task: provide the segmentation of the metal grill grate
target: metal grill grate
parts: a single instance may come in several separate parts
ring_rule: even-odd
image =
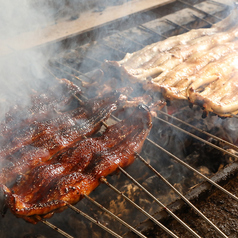
[[[206,222],[216,231],[216,233],[222,237],[229,237],[209,219],[180,192],[163,176],[141,156],[137,155],[138,159],[142,161],[147,166],[166,184],[189,206]],[[165,205],[128,173],[124,169],[120,168],[120,171],[137,186],[144,192],[146,193],[172,217],[188,230],[193,237],[202,237],[192,229]],[[162,147],[152,140],[148,138],[147,141],[169,155],[173,159],[195,173],[199,176],[231,197],[235,200],[238,201],[237,197],[212,180],[207,177],[182,160]],[[178,237],[178,236],[147,212],[129,198],[123,193],[105,179],[102,179],[102,183],[104,183],[110,188],[125,199],[129,203],[136,208],[153,222],[165,231],[169,236]],[[208,141],[201,138],[194,134],[180,128],[169,121],[168,118],[181,122],[183,121],[162,111],[159,113],[167,118],[167,121],[160,117],[156,117],[156,120],[166,123],[180,131],[181,131],[198,140],[237,159],[238,156]],[[56,69],[74,78],[83,82],[80,77],[81,76],[88,77],[88,76],[71,67],[67,64],[57,61],[59,67],[56,66]],[[104,211],[110,214],[115,219],[134,233],[140,237],[145,237],[142,233],[137,230],[117,216],[112,213],[89,196],[86,196],[86,199],[95,204]],[[197,12],[213,18],[217,21],[222,19],[221,18],[203,11],[194,6],[182,1],[181,2]],[[169,24],[177,29],[179,28],[185,31],[189,31],[191,29],[186,26],[181,25],[168,19],[162,19],[165,23]],[[159,32],[147,27],[146,25],[140,25],[139,28],[143,31],[145,31],[163,38],[167,38],[164,34],[160,34]],[[122,35],[120,31],[117,35],[122,38],[124,37],[127,41],[131,41],[131,43],[137,45],[138,48],[144,47],[145,45],[129,37]],[[97,224],[115,237],[121,237],[121,236],[91,218],[87,217],[91,221]],[[225,143],[232,148],[237,149],[237,148],[234,144],[227,142],[204,131],[201,132],[223,143]],[[102,44],[103,47],[107,47],[119,54],[125,55],[127,53],[110,45]],[[194,14],[191,14],[192,17],[205,23],[211,25],[211,22]],[[100,64],[104,62],[89,56],[85,56],[90,60]],[[86,216],[80,211],[70,205],[70,208],[77,211],[81,215]],[[71,73],[73,72],[81,75],[78,77]],[[182,122],[189,126],[194,127],[185,122]],[[196,131],[201,129],[195,127]]]
[[[237,146],[192,125],[182,120],[174,114],[174,116],[160,110],[154,120],[166,124],[171,127],[215,149],[234,158],[234,160],[238,159],[237,154],[221,147],[205,139],[200,134],[202,134],[217,141],[221,144],[226,144],[227,147],[237,150]],[[76,206],[68,205],[68,207],[101,228],[107,233],[115,237],[129,237],[133,234],[142,237],[146,237],[142,229],[129,222],[124,220],[120,215],[116,215],[103,205],[99,203],[93,198],[85,195],[85,199],[91,204],[101,209],[103,213],[107,213],[117,225],[119,223],[126,228],[122,233],[115,231],[98,219],[85,213]],[[137,155],[137,159],[135,163],[141,162],[152,171],[152,173],[160,179],[182,200],[214,230],[218,237],[230,237],[223,230],[221,225],[217,225],[215,220],[207,217],[182,193],[157,170],[150,162],[153,158],[144,158],[145,153],[142,152],[143,155]],[[175,213],[172,208],[159,199],[143,185],[143,180],[139,181],[123,169],[120,168],[121,173],[125,176],[127,181],[140,189],[141,193],[145,193],[171,217],[174,219],[190,233],[192,237],[203,237],[194,228],[189,226],[186,222]],[[85,84],[90,77],[90,72],[82,72],[69,63],[64,59],[58,58],[51,61],[51,68],[46,68],[50,75],[54,77],[63,77],[70,78],[75,82],[81,84]],[[206,176],[195,168],[150,138],[146,141],[152,147],[154,151],[159,150],[166,154],[175,161],[190,170],[195,174],[230,197],[237,203],[238,197],[217,183],[219,182]],[[142,214],[156,225],[163,229],[165,233],[172,237],[179,237],[176,233],[166,226],[163,222],[159,221],[152,215],[134,201],[123,191],[105,178],[104,178],[100,181],[108,187],[128,203]],[[102,38],[98,44],[89,47],[91,52],[83,57],[81,65],[86,64],[85,60],[92,62],[96,69],[103,61],[102,59],[93,57],[93,50],[97,47],[107,48],[114,53],[116,60],[123,57],[127,51],[121,48],[117,48],[113,45],[107,44],[106,38]],[[211,20],[219,21],[221,18],[215,15],[205,12],[195,6],[180,0],[179,1],[193,11],[193,13],[189,13],[195,21],[205,26],[212,24]],[[114,36],[122,42],[125,40],[138,49],[143,47],[147,44],[136,39],[131,34],[124,35],[123,32],[118,32],[108,38],[113,39]],[[164,33],[152,28],[148,27],[149,23],[137,26],[137,29],[149,35],[156,36],[156,39],[162,39],[169,36]],[[171,26],[173,29],[170,34],[177,32],[186,31],[190,30],[189,24],[183,25],[166,18],[160,21]],[[60,234],[66,237],[73,237],[61,228],[56,227],[48,221],[42,220],[44,224],[55,230]],[[211,1],[208,3],[221,7],[223,13],[227,14],[227,10],[228,6]],[[180,126],[176,126],[176,122],[199,132],[199,136],[197,134],[184,129]],[[232,173],[238,170],[238,166],[232,168]],[[112,120],[119,120],[114,115]],[[138,224],[142,221],[135,219]],[[153,131],[158,129],[153,127]],[[91,66],[90,70],[95,69]],[[224,177],[227,175],[224,171]],[[153,186],[150,190],[154,190]],[[147,220],[143,223],[147,224]],[[200,14],[204,15],[201,18]],[[79,52],[82,50],[79,47]]]

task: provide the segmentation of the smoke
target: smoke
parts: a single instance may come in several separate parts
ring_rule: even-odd
[[[26,0],[20,1],[16,0],[8,1],[0,0],[1,7],[0,10],[0,29],[1,33],[0,38],[1,45],[3,49],[7,49],[8,53],[1,52],[1,46],[0,48],[0,67],[1,75],[0,84],[1,82],[0,92],[1,118],[3,118],[5,114],[12,105],[19,103],[26,105],[30,102],[29,97],[33,89],[36,89],[45,84],[47,80],[47,75],[44,68],[50,58],[50,54],[53,50],[52,46],[49,48],[22,50],[16,49],[15,45],[11,42],[16,42],[20,45],[25,43],[23,35],[29,32],[39,32],[38,30],[45,27],[50,24],[53,24],[55,12],[49,7],[48,9],[48,4],[44,5],[45,1],[41,2],[41,4],[36,4],[36,1],[32,0]],[[39,34],[38,37],[42,37]]]

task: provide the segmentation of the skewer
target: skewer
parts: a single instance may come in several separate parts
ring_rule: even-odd
[[[211,134],[212,133],[209,133],[204,130],[198,128],[178,118],[172,115],[170,115],[167,113],[162,111],[158,111],[158,113],[160,113],[166,116],[167,117],[169,117],[179,122],[196,130],[202,133],[219,141],[232,147],[233,148],[238,150],[238,146],[235,145],[225,140],[223,140],[223,139]],[[159,118],[155,118],[159,120]]]
[[[237,201],[238,201],[238,197],[228,191],[221,186],[216,183],[212,180],[207,177],[180,159],[156,143],[151,140],[152,139],[147,138],[146,140],[148,141],[158,148],[162,150],[166,153],[171,156],[178,162],[182,164],[186,167],[205,179],[207,181],[218,188],[219,189]],[[221,151],[230,155],[236,158],[238,158],[238,156],[235,155],[211,143],[184,130],[160,118],[156,117],[158,119],[176,128],[189,135],[194,137],[199,140],[217,149],[221,150]],[[183,122],[184,124],[190,126],[195,129],[209,135],[209,136],[214,137],[210,133],[204,132],[204,131],[189,124],[190,123]],[[165,115],[173,118],[177,120],[182,122],[180,119],[174,117],[164,112],[160,111],[159,112]],[[117,121],[120,121],[120,119],[119,119],[113,115],[111,115],[112,118]],[[220,139],[222,141],[224,140],[214,136],[216,138]],[[232,145],[236,147],[235,145],[231,144]],[[226,143],[230,144],[229,142]]]
[[[231,197],[237,201],[238,201],[238,197],[228,191],[221,186],[216,183],[215,182],[204,175],[197,170],[193,168],[193,167],[189,165],[185,162],[180,159],[179,158],[168,151],[153,141],[151,139],[147,138],[148,141],[153,144],[153,145],[161,150],[170,156],[175,160],[189,169],[203,178],[211,184],[213,185]]]
[[[212,143],[197,136],[177,126],[161,118],[157,117],[155,118],[177,129],[178,130],[179,130],[184,133],[202,142],[218,150],[235,158],[238,159],[238,156],[220,147],[215,145],[216,144],[212,144]]]
[[[225,235],[224,237],[226,237]],[[171,184],[171,186],[172,186],[172,185]]]
[[[68,204],[68,207],[75,211],[77,213],[81,215],[90,221],[103,229],[112,235],[117,238],[121,238],[123,237],[119,235],[110,229],[106,227],[106,226],[101,223],[88,215],[79,209],[74,206],[70,204]]]
[[[163,151],[171,156],[186,167],[188,168],[202,177],[210,183],[217,187],[217,188],[221,190],[225,193],[230,196],[237,201],[238,201],[238,198],[233,194],[228,191],[213,181],[198,171],[187,164],[160,146],[148,138],[147,139],[147,140]],[[238,158],[238,156],[234,155],[234,154],[219,147],[193,134],[167,121],[157,117],[155,117],[159,120],[164,122],[189,135],[221,151],[233,157]],[[121,121],[118,118],[112,115],[111,116],[112,118],[117,121]],[[165,115],[174,118],[168,114]],[[165,113],[160,111],[159,111],[161,113]],[[188,124],[186,123],[184,122],[184,124]],[[199,130],[201,129],[195,128]],[[227,143],[229,143],[228,141]]]
[[[57,62],[59,64],[64,66],[65,67],[70,69],[71,70],[72,70],[80,75],[81,75],[89,79],[92,79],[80,71],[73,68],[66,64],[64,64],[56,60],[54,61]],[[81,83],[85,82],[80,78],[79,77],[77,78],[74,74],[74,77],[81,81],[83,82]],[[58,67],[58,69],[62,70],[62,69]]]
[[[225,238],[229,238],[212,222],[197,208],[182,194],[171,184],[170,184],[168,180],[167,180],[156,170],[146,161],[138,154],[137,153],[137,157],[149,167],[156,175],[160,178],[176,193],[183,199],[186,204],[187,204],[199,215],[208,223],[223,237]]]
[[[214,227],[223,237],[226,237],[226,235],[220,231],[216,226],[216,228]],[[214,226],[214,224],[210,222],[210,221],[205,218],[204,219],[208,222],[213,226]],[[174,188],[173,188],[173,189],[177,190]],[[171,186],[173,187],[172,184]],[[197,212],[196,208],[195,209]],[[200,212],[199,209],[198,211]],[[168,151],[167,150],[167,152],[168,152]],[[182,194],[182,196],[183,196],[183,195]],[[124,197],[124,196],[123,195],[123,197]],[[201,216],[202,216],[202,215],[201,214]],[[150,217],[150,219],[151,219],[151,218]]]
[[[64,74],[65,73],[70,76],[75,78],[81,82],[82,84],[83,80],[77,76],[72,74],[68,72],[63,69],[56,66],[55,67],[54,65],[55,69],[61,70]]]
[[[228,237],[217,227],[202,213],[183,195],[171,184],[156,170],[146,161],[138,154],[137,153],[137,157],[141,159],[142,163],[143,162],[158,176],[171,188],[191,207],[202,217],[219,233],[224,237]],[[174,155],[148,138],[147,139],[148,141],[171,156],[177,161],[185,166],[194,172],[201,176],[205,179],[210,183],[215,186],[222,191],[233,198],[237,201],[238,201],[238,198],[233,194],[228,191],[201,173]],[[131,177],[129,178],[133,180],[134,183],[136,181]],[[140,187],[141,187],[137,182],[135,183]],[[122,171],[124,169],[118,168]],[[191,232],[192,232],[190,229],[188,230]],[[157,203],[156,199],[155,200]]]
[[[43,219],[44,220],[40,219],[41,222],[51,228],[56,231],[62,235],[67,238],[74,238],[74,237],[70,235],[54,225],[48,221]]]
[[[56,79],[59,79],[48,67],[44,66],[42,67],[52,76]]]
[[[153,195],[138,182],[123,169],[124,168],[119,167],[119,170],[124,174],[133,182],[139,187],[147,194],[152,198],[153,198],[156,203],[163,207],[165,211],[169,213],[169,215],[170,215],[174,218],[182,225],[194,236],[198,238],[200,238],[200,236],[195,232],[185,223],[178,217],[169,209]]]
[[[147,212],[144,210],[138,205],[130,199],[122,192],[117,189],[112,185],[104,178],[101,178],[101,182],[105,183],[107,186],[120,195],[126,200],[130,203],[140,211],[146,216],[150,219],[157,225],[173,237],[176,238],[178,238],[178,236],[176,235],[161,223],[158,221],[152,216]]]
[[[122,168],[119,165],[119,170],[125,175],[140,188],[147,194],[152,198],[153,198],[156,203],[163,207],[165,211],[166,211],[176,220],[182,225],[192,234],[196,237],[198,238],[202,238],[195,232],[185,223],[170,210],[161,202],[146,189],[131,176]],[[103,207],[99,204],[95,204],[98,206]],[[105,122],[105,126],[108,127],[108,126]],[[95,201],[94,200],[90,198],[91,201]],[[89,199],[88,195],[87,198]],[[139,154],[136,155],[139,156]]]
[[[128,228],[140,237],[142,238],[146,238],[146,236],[145,236],[140,232],[138,231],[133,227],[124,221],[120,218],[104,207],[100,204],[90,197],[86,195],[84,195],[86,199],[87,199],[91,202],[97,206],[101,209],[109,214],[119,222]]]

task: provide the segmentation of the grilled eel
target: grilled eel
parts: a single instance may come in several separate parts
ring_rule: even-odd
[[[203,29],[196,29],[180,35],[167,38],[167,39],[149,45],[138,51],[133,53],[129,53],[120,61],[106,61],[104,67],[113,66],[121,70],[122,77],[126,76],[128,78],[133,80],[137,82],[142,81],[146,79],[146,77],[152,76],[161,73],[162,68],[158,66],[166,62],[168,64],[172,61],[167,62],[170,58],[176,59],[178,54],[178,48],[181,48],[180,51],[185,48],[184,55],[181,55],[183,59],[187,54],[191,54],[197,47],[189,47],[194,44],[200,48],[206,48],[213,46],[212,36],[218,34],[225,34],[229,38],[231,37],[225,33],[227,30],[231,29],[238,19],[238,10],[236,7],[227,18],[209,28]],[[174,60],[173,65],[180,63]],[[220,40],[217,37],[216,40]],[[175,53],[173,49],[173,48],[175,48]],[[167,67],[173,67],[167,65]]]
[[[236,26],[228,31],[224,32],[220,32],[210,36],[205,36],[191,40],[185,44],[180,44],[174,47],[170,50],[157,54],[157,60],[153,64],[149,64],[149,68],[145,67],[145,65],[138,69],[130,69],[129,71],[124,67],[122,67],[122,76],[130,77],[128,78],[136,81],[142,81],[142,84],[148,77],[152,77],[152,80],[156,80],[158,84],[160,81],[162,85],[166,83],[167,79],[166,75],[178,65],[182,64],[184,62],[192,55],[202,51],[204,52],[207,51],[215,46],[228,42],[230,42],[235,39],[238,35],[238,27]]]
[[[218,60],[230,54],[232,54],[238,50],[238,41],[234,41],[236,42],[231,42],[219,45],[207,51],[198,52],[190,57],[184,62],[175,67],[170,71],[158,77],[153,79],[144,86],[146,89],[150,89],[154,91],[158,91],[162,92],[164,97],[168,100],[179,99],[188,99],[187,89],[191,83],[196,83],[197,78],[199,81],[199,77],[195,77],[196,74],[200,74],[203,70],[203,68],[209,67],[209,64],[219,62]]]
[[[204,117],[209,113],[207,112],[212,112],[222,117],[229,117],[233,114],[238,114],[237,80],[238,66],[238,52],[237,52],[224,57],[215,63],[216,62],[212,63],[206,67],[198,74],[193,76],[195,78],[193,83],[188,87],[187,92],[191,103],[199,105],[204,109]]]
[[[151,115],[148,109],[144,106],[138,106],[131,115],[122,121],[107,128],[101,137],[88,138],[74,144],[55,155],[52,159],[37,166],[26,174],[21,177],[11,189],[3,185],[1,186],[4,192],[7,206],[9,207],[13,214],[24,219],[29,222],[36,223],[41,219],[51,217],[55,212],[59,212],[67,208],[67,204],[75,204],[86,195],[90,194],[100,183],[101,178],[113,173],[119,167],[125,167],[133,163],[136,153],[139,153],[142,148],[144,141],[148,135],[152,125]]]
[[[66,79],[57,79],[56,83],[54,87],[48,89],[44,93],[40,93],[33,91],[32,93],[30,102],[28,103],[29,107],[24,106],[19,104],[12,107],[6,114],[4,118],[4,122],[1,122],[0,127],[0,133],[8,142],[11,136],[15,134],[15,129],[19,129],[28,126],[32,124],[36,121],[40,121],[47,120],[55,115],[55,110],[59,112],[64,110],[73,99],[73,95],[77,95],[81,94],[81,89],[76,85]]]
[[[69,128],[75,126],[81,122],[89,113],[92,115],[97,112],[98,112],[99,108],[103,108],[107,103],[116,103],[120,101],[125,101],[122,96],[123,94],[119,92],[109,93],[101,97],[96,97],[92,99],[85,103],[81,102],[81,105],[77,108],[73,110],[60,113],[56,111],[51,112],[48,116],[48,121],[46,118],[42,121],[39,119],[32,124],[26,124],[26,128],[16,128],[12,137],[5,138],[6,144],[0,152],[0,160],[8,155],[17,151],[23,147],[29,144],[38,147],[44,145],[41,142],[45,141],[53,136],[59,131],[65,131]],[[126,89],[123,89],[125,93],[126,93]]]
[[[101,128],[102,122],[106,120],[117,107],[119,104],[124,102],[125,98],[123,94],[117,91],[111,93],[104,97],[99,98],[95,98],[86,103],[83,112],[77,116],[77,120],[72,120],[72,124],[58,130],[58,128],[54,128],[55,130],[50,133],[45,133],[37,140],[33,143],[25,146],[20,150],[15,153],[8,156],[3,159],[2,163],[2,167],[0,173],[0,183],[7,184],[14,182],[18,175],[20,175],[31,169],[38,164],[48,160],[56,153],[66,147],[80,140],[86,136],[91,135],[96,132]]]

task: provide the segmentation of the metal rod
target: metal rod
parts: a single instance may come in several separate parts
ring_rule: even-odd
[[[121,238],[123,237],[119,235],[110,229],[108,228],[104,225],[98,221],[88,215],[79,209],[74,206],[70,204],[68,204],[68,207],[75,211],[77,213],[81,215],[90,221],[103,229],[115,237],[120,238]]]
[[[216,16],[208,13],[196,7],[191,4],[188,3],[181,0],[177,0],[177,1],[182,3],[190,7],[190,8],[195,10],[199,12],[215,18],[218,20],[222,20],[222,18]]]
[[[145,238],[147,237],[145,236],[140,232],[130,225],[117,216],[107,209],[100,204],[90,197],[86,195],[85,196],[86,200],[87,199],[97,206],[101,209],[109,214],[119,222],[124,225],[124,226],[128,228],[140,237]]]
[[[172,115],[170,115],[167,113],[162,111],[158,111],[158,113],[160,113],[166,116],[167,117],[169,117],[179,122],[196,130],[202,133],[219,141],[230,146],[235,149],[238,149],[238,146],[235,145],[231,143],[216,136],[209,133],[204,130],[198,128],[178,118]],[[159,118],[157,117],[155,118],[159,120]]]
[[[156,170],[146,161],[138,154],[137,153],[138,158],[139,158],[160,178],[175,192],[183,199],[185,203],[186,203],[199,215],[208,223],[223,237],[225,238],[229,238],[211,221],[196,207],[182,194],[167,180]]]
[[[60,79],[54,74],[53,73],[48,67],[44,66],[42,67],[52,76],[56,79]]]
[[[171,156],[179,162],[188,168],[202,177],[207,181],[218,188],[231,197],[237,201],[238,201],[238,197],[228,191],[210,179],[198,171],[181,160],[163,148],[148,138],[146,139],[162,150]],[[213,144],[201,138],[178,127],[171,123],[167,122],[167,121],[157,117],[156,118],[164,122],[189,135],[211,146],[233,157],[238,158],[238,156],[235,155]],[[118,121],[120,121],[121,120],[112,115],[111,116],[112,118]],[[165,115],[168,116],[173,117],[168,114]],[[165,113],[160,111],[159,111],[161,113]],[[199,129],[195,127],[196,129],[201,130]],[[184,123],[186,124],[185,121]]]
[[[70,76],[75,78],[81,82],[82,84],[83,80],[76,76],[70,73],[59,67],[55,66],[54,65],[55,68]]]
[[[237,201],[238,201],[238,197],[228,191],[221,186],[216,183],[215,182],[204,175],[197,170],[192,167],[180,159],[176,156],[171,153],[150,139],[148,137],[146,140],[153,144],[155,146],[163,151],[169,155],[178,162],[183,165],[197,174],[202,177],[211,184],[213,185],[231,197]],[[186,133],[187,131],[184,130],[164,120],[160,118],[156,117],[164,122],[176,127],[177,128],[181,130]],[[118,121],[120,121],[120,119],[119,119],[113,115],[111,115],[112,118]],[[159,111],[167,116],[173,117],[161,111]],[[204,140],[198,137],[196,138],[199,139],[206,143],[207,141]],[[209,145],[213,145],[213,144],[208,142]],[[190,133],[188,133],[194,136],[196,136]],[[141,155],[140,157],[142,158]],[[186,122],[185,124],[187,124]],[[190,125],[189,123],[188,125]],[[218,148],[220,148],[219,146]],[[237,157],[236,155],[235,157]]]
[[[70,68],[68,69],[72,70],[80,75],[81,75],[89,79],[92,79],[86,75],[78,70],[75,69],[66,64],[64,64],[56,60],[54,61],[57,62],[59,64],[64,66],[65,67]],[[78,78],[74,75],[74,77],[75,77],[83,83],[84,81],[82,79]],[[60,70],[62,69],[60,68],[59,68]]]
[[[190,31],[190,29],[182,25],[176,23],[166,18],[166,19],[163,20],[168,23],[177,27],[179,27],[187,31]]]
[[[178,238],[178,236],[176,235],[161,223],[158,221],[152,216],[144,210],[138,205],[135,203],[125,195],[124,194],[124,193],[115,188],[115,187],[108,182],[107,181],[105,178],[101,178],[101,182],[105,183],[105,184],[113,190],[120,195],[126,200],[134,206],[139,210],[146,216],[150,219],[157,225],[173,237],[176,238]]]
[[[67,238],[74,238],[74,237],[70,235],[54,225],[48,221],[43,219],[44,220],[40,219],[41,222],[51,228],[56,231],[62,235]]]
[[[56,60],[55,61],[55,62],[65,67],[70,69],[71,70],[72,70],[80,75],[82,75],[87,78],[90,78],[88,77],[82,73],[80,71],[73,68],[66,64],[64,64]],[[82,83],[84,83],[84,81],[80,78],[75,75],[76,74],[70,74],[68,71],[67,74],[71,75],[72,76],[78,80]],[[66,71],[59,67],[55,65],[54,66],[55,68],[61,70],[61,71],[66,73],[66,72]]]
[[[156,203],[163,207],[166,212],[167,212],[182,225],[194,236],[198,238],[202,238],[194,231],[185,223],[178,217],[168,208],[152,194],[146,189],[137,181],[124,170],[123,168],[119,167],[120,171],[124,174],[133,182],[139,187],[147,194],[152,198],[153,198]]]
[[[238,156],[216,145],[212,144],[212,143],[201,138],[181,128],[161,118],[157,117],[154,117],[157,119],[163,122],[168,124],[169,125],[170,125],[178,130],[179,130],[184,133],[198,140],[203,142],[203,143],[207,144],[216,149],[233,157],[237,159],[238,159]]]
[[[212,180],[207,177],[195,169],[194,168],[183,161],[176,156],[171,153],[162,147],[157,144],[153,141],[151,139],[147,138],[148,141],[161,150],[170,156],[175,160],[183,165],[197,174],[202,177],[207,181],[225,193],[237,201],[238,201],[238,197],[237,197],[233,194],[228,191],[221,186],[216,183]]]

